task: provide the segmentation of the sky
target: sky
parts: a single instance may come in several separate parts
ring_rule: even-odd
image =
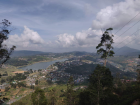
[[[103,32],[108,28],[112,27],[114,31],[110,32],[114,35],[114,42],[113,47],[118,48],[126,46],[140,50],[140,21],[140,0],[1,0],[0,5],[0,21],[2,22],[3,19],[6,19],[13,23],[10,27],[11,27],[12,31],[8,36],[9,38],[3,44],[7,44],[9,48],[14,45],[17,47],[16,50],[31,50],[35,51],[54,52],[60,52],[79,51],[96,52],[96,47],[100,41]]]

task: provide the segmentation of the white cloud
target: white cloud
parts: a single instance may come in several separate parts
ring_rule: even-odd
[[[44,41],[37,32],[34,31],[25,26],[24,25],[24,30],[22,34],[20,36],[16,34],[14,35],[9,35],[9,37],[7,41],[5,41],[6,44],[10,46],[14,45],[17,46],[17,49],[21,49],[26,48],[26,49],[30,48],[34,49],[32,48],[36,48],[40,46],[40,45],[46,43]]]
[[[125,0],[125,2],[121,2],[113,5],[114,6],[107,6],[106,8],[99,10],[101,11],[97,13],[96,20],[93,20],[92,27],[98,29],[102,28],[100,27],[104,28],[108,28],[110,27],[117,28],[125,24],[132,18],[140,11],[140,0]],[[134,19],[134,21],[138,20],[140,18],[140,14],[138,17]]]
[[[77,45],[75,37],[72,35],[66,33],[64,34],[58,35],[58,40],[55,42],[57,43],[61,46],[66,47],[72,46],[76,46]]]
[[[90,28],[87,30],[85,30],[81,32],[77,32],[76,34],[76,38],[78,42],[79,46],[83,47],[96,46],[97,43],[99,43],[99,40],[102,33],[101,30],[93,30]]]
[[[58,36],[58,40],[56,41],[60,46],[67,47],[85,47],[96,46],[100,39],[101,34],[102,34],[100,30],[92,30],[90,27],[88,30],[84,30],[81,32],[77,32],[75,36],[73,35],[67,34],[67,33],[59,35]]]
[[[97,46],[97,45],[100,41],[101,36],[102,34],[101,30],[98,29],[102,28],[105,29],[110,27],[117,28],[121,27],[125,24],[132,18],[140,11],[140,0],[126,0],[125,2],[121,2],[113,5],[114,6],[107,6],[106,8],[102,9],[98,12],[95,20],[93,20],[93,22],[92,26],[93,30],[90,28],[87,30],[81,31],[83,32],[78,32],[74,35],[67,34],[67,33],[59,35],[58,37],[57,44],[58,42],[60,46],[67,47],[77,47],[75,48],[82,47],[93,47]],[[118,38],[117,35],[115,35],[114,40],[115,44],[114,45],[118,47],[123,47],[124,45],[131,44],[129,45],[135,44],[139,44],[140,42],[140,40],[137,39],[137,41],[133,41],[136,37],[128,35],[122,36]],[[89,14],[93,12],[92,9],[91,5],[87,4],[85,6],[86,13]],[[131,22],[131,23],[138,20],[140,18],[140,14]],[[117,40],[116,38],[117,36]]]

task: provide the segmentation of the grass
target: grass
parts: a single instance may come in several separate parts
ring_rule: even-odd
[[[0,68],[0,73],[3,74],[6,72],[8,73],[8,76],[2,76],[0,79],[1,81],[1,79],[5,79],[9,76],[14,76],[16,74],[12,72],[21,71],[23,70],[21,70],[16,68],[16,67],[8,65],[7,68]]]
[[[51,94],[50,90],[55,89],[56,90],[55,93],[54,93],[57,100],[56,103],[56,105],[63,105],[62,101],[64,98],[65,97],[61,97],[59,96],[65,92],[61,92],[61,90],[66,90],[67,86],[65,85],[53,85],[46,87],[44,90],[44,91],[48,101],[49,102],[52,92]],[[31,94],[29,94],[27,95],[21,99],[17,101],[10,105],[18,105],[22,103],[24,105],[32,105],[31,98]],[[23,90],[22,88],[21,91]],[[17,96],[16,98],[18,98]]]
[[[17,101],[11,104],[12,105],[21,105],[19,104],[24,105],[32,105],[31,98],[31,94],[28,95]]]

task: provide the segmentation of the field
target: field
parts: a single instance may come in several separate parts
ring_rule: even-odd
[[[5,67],[7,68],[0,68],[0,73],[3,74],[6,72],[8,73],[8,76],[12,76],[16,74],[15,73],[13,73],[18,71],[19,72],[23,71],[22,72],[24,71],[21,70],[16,68],[16,67],[8,65],[8,66]]]
[[[44,91],[48,102],[49,104],[51,99],[50,98],[54,96],[55,96],[56,100],[56,104],[54,105],[64,105],[64,101],[65,99],[64,95],[67,88],[67,86],[63,84],[64,85],[59,85],[56,84],[52,85],[47,85],[46,87],[42,88]],[[31,98],[31,94],[28,95],[17,101],[10,105],[18,105],[20,104],[23,105],[21,104],[26,105],[32,105]],[[77,88],[77,86],[76,86],[73,88]],[[52,91],[53,90],[55,91]]]
[[[17,67],[11,66],[8,65],[6,68],[0,68],[0,74],[3,74],[1,75],[5,74],[6,71],[8,75],[8,76],[2,76],[0,79],[1,82],[1,79],[5,79],[9,76],[13,76],[16,74],[14,73],[20,72],[24,72],[22,70],[15,68]]]

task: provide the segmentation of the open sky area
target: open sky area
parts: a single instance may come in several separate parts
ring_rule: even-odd
[[[140,0],[0,0],[0,21],[2,22],[3,19],[6,19],[12,22],[11,29],[12,27],[12,31],[9,36],[8,40],[4,42],[9,46],[15,45],[17,47],[16,50],[29,50],[49,52],[58,52],[79,51],[96,52],[96,47],[100,41],[101,36],[103,31],[108,28],[112,27],[113,29],[112,33],[114,36],[114,42],[116,42],[112,45],[116,48],[120,48],[121,47],[126,46],[137,49],[140,49],[140,21]]]

